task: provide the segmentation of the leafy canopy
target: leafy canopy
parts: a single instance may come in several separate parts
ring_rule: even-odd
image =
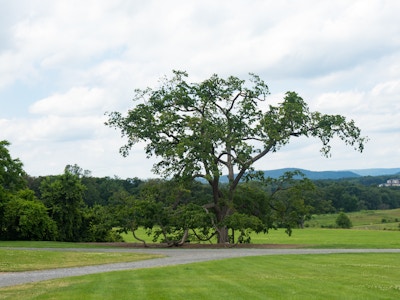
[[[287,92],[283,102],[276,106],[266,104],[266,98],[269,93],[268,86],[256,74],[250,74],[249,84],[244,80],[232,76],[224,79],[215,74],[201,83],[187,83],[187,72],[174,71],[171,79],[163,78],[158,89],[135,90],[134,100],[143,102],[138,104],[124,116],[119,112],[110,112],[107,125],[120,129],[123,136],[128,137],[128,143],[119,149],[122,155],[127,156],[133,145],[141,141],[147,142],[146,151],[148,156],[157,156],[162,159],[153,167],[157,174],[168,176],[178,176],[201,177],[211,180],[222,175],[224,167],[236,185],[245,172],[250,169],[254,163],[268,153],[277,151],[293,137],[305,136],[318,138],[322,143],[321,153],[328,157],[331,149],[329,142],[336,136],[359,151],[363,150],[366,138],[360,136],[360,130],[351,119],[348,123],[345,117],[338,115],[325,115],[318,112],[311,112],[303,99],[294,92]],[[238,176],[234,178],[234,166],[239,171]]]
[[[225,79],[215,75],[199,83],[191,83],[187,81],[188,73],[174,70],[172,78],[163,78],[158,89],[135,90],[134,100],[140,102],[124,116],[119,112],[109,112],[107,125],[121,130],[122,136],[127,138],[127,143],[119,150],[125,157],[137,142],[146,142],[145,150],[148,156],[156,156],[161,159],[154,166],[155,173],[168,177],[183,179],[192,179],[199,177],[206,179],[212,188],[212,201],[202,206],[207,214],[213,214],[213,225],[218,235],[218,242],[223,243],[229,242],[228,228],[235,228],[239,226],[251,226],[256,230],[260,230],[259,222],[252,218],[237,214],[234,203],[234,195],[239,183],[244,177],[251,178],[254,163],[269,153],[277,151],[289,142],[292,137],[314,137],[322,142],[321,153],[329,157],[331,149],[330,142],[335,136],[361,152],[367,139],[361,136],[361,132],[352,119],[348,121],[342,115],[328,115],[317,112],[311,112],[303,99],[296,92],[287,92],[282,102],[277,105],[267,104],[268,87],[260,77],[254,74],[250,74],[249,82],[232,76]],[[219,179],[222,174],[228,174],[229,183],[226,187],[221,185]],[[290,218],[281,215],[279,219],[294,219],[300,215],[293,211]],[[298,198],[300,193],[286,194],[292,198]],[[304,208],[303,202],[296,200],[299,208]],[[275,205],[274,209],[278,211],[280,206]]]
[[[26,187],[26,183],[24,178],[26,175],[25,171],[23,170],[23,166],[22,162],[18,159],[13,159],[10,154],[7,148],[11,144],[5,140],[0,140],[0,189],[2,188],[11,192],[17,191]]]

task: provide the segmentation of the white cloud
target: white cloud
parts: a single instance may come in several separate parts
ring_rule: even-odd
[[[98,88],[75,87],[64,94],[56,94],[36,102],[30,107],[30,112],[34,114],[66,116],[79,116],[102,112],[106,104],[107,99],[103,90]]]
[[[89,140],[96,137],[96,131],[104,122],[104,118],[88,117],[71,117],[48,116],[40,118],[27,120],[17,119],[3,121],[5,129],[1,134],[7,139],[14,142],[23,144],[25,141],[31,143],[48,143],[56,142],[60,143],[64,142],[73,141],[80,143],[84,140]]]
[[[361,0],[355,1],[255,1],[157,1],[95,0],[83,1],[17,0],[3,5],[3,16],[0,21],[0,114],[1,138],[9,139],[31,173],[40,174],[62,169],[68,163],[82,163],[82,167],[103,175],[116,173],[122,176],[149,176],[151,165],[146,159],[141,144],[134,148],[129,158],[121,158],[117,150],[123,143],[118,133],[104,126],[104,111],[124,111],[135,104],[130,101],[134,89],[157,85],[157,80],[165,74],[170,75],[172,69],[188,70],[191,82],[201,80],[214,73],[224,76],[234,75],[246,78],[249,71],[257,73],[269,84],[272,94],[267,101],[274,104],[281,101],[286,90],[294,90],[308,102],[311,109],[332,114],[342,114],[354,120],[371,139],[364,154],[360,155],[339,144],[332,159],[319,159],[318,145],[313,141],[297,141],[265,161],[267,166],[290,166],[328,168],[342,168],[352,164],[382,167],[391,167],[393,163],[387,157],[398,155],[399,126],[400,58],[400,29],[397,16],[400,6],[398,1]],[[16,111],[18,116],[8,117]],[[25,90],[30,93],[21,97]]]

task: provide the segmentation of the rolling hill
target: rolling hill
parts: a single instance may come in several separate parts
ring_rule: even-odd
[[[313,171],[304,169],[296,168],[281,168],[283,169],[265,170],[264,173],[265,177],[277,178],[285,173],[285,172],[297,170],[301,171],[306,177],[312,180],[337,179],[350,178],[354,178],[368,176],[396,175],[400,175],[400,168],[387,168],[365,169],[350,170],[328,171]],[[227,176],[222,176],[220,180],[223,184],[228,182]]]

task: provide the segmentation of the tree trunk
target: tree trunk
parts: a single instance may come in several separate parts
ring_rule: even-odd
[[[183,236],[181,240],[178,244],[178,246],[180,246],[184,245],[188,237],[189,233],[189,229],[185,229]]]
[[[219,227],[217,231],[218,231],[218,243],[221,244],[225,244],[229,243],[229,235],[228,228],[224,226],[225,227]]]
[[[146,242],[145,240],[140,238],[136,236],[135,231],[135,229],[133,228],[131,228],[132,233],[134,238],[139,241],[141,241],[144,245],[144,247],[148,247]]]
[[[214,204],[214,208],[217,221],[216,227],[217,231],[217,242],[221,244],[225,244],[230,242],[228,227],[219,225],[228,216],[233,212],[230,207],[233,202],[233,193],[231,190],[229,193],[228,198],[223,198],[225,197],[219,188],[219,178],[220,177],[216,176],[213,181],[209,182],[212,188]]]

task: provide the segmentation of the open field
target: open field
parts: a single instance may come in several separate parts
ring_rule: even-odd
[[[365,229],[381,230],[388,229],[395,229],[400,230],[400,209],[393,209],[391,210],[372,210],[346,213],[352,222],[354,228]],[[335,221],[338,215],[339,214],[326,214],[322,215],[313,215],[311,220],[305,222],[306,226],[314,228],[325,227],[331,227],[335,225]]]
[[[304,228],[306,229],[294,229],[292,235],[288,236],[283,229],[274,230],[270,230],[268,234],[252,234],[251,238],[252,244],[290,245],[296,244],[303,247],[320,248],[400,248],[400,231],[378,230],[343,229]],[[133,237],[131,233],[124,235],[125,241],[130,243],[137,242]],[[144,232],[137,232],[140,237],[149,239]]]
[[[301,244],[310,247],[323,247],[336,248],[340,247],[377,248],[381,247],[388,248],[400,248],[400,242],[397,242],[400,231],[400,209],[395,209],[391,210],[375,210],[346,213],[352,222],[353,226],[352,230],[334,229],[336,219],[339,214],[313,215],[311,220],[305,222],[305,229],[294,229],[291,237],[284,233],[284,229],[275,230],[271,229],[268,234],[252,234],[251,239],[252,243],[261,244]],[[148,236],[144,230],[138,230],[136,235],[150,243],[152,238]],[[131,233],[122,234],[125,241],[130,243],[137,242],[133,237]],[[397,231],[397,233],[390,233],[390,231]],[[366,230],[372,231],[367,234]]]
[[[0,288],[0,299],[222,299],[226,298],[233,299],[400,299],[400,253],[360,253],[342,254],[322,254],[284,255],[245,257],[175,266],[161,267],[104,273],[58,279],[10,287]],[[310,227],[303,229],[295,229],[290,237],[281,230],[272,230],[267,234],[252,234],[253,244],[288,245],[296,244],[308,248],[364,248],[379,249],[400,248],[400,230],[371,230],[371,226],[387,225],[395,222],[400,210],[392,211],[362,212],[349,215],[356,229],[326,229],[318,227]],[[106,255],[89,252],[91,247],[98,248],[98,245],[69,243],[45,242],[12,242],[0,241],[0,272],[20,271],[28,269],[35,270],[66,266],[79,266],[109,262],[126,261],[152,258],[136,253],[122,253],[110,252]],[[313,221],[330,223],[335,219],[335,215],[315,216]],[[29,247],[42,248],[54,248],[58,251],[41,250],[31,251]],[[65,251],[61,248],[82,248],[82,251]],[[134,242],[133,236],[129,234],[125,236],[127,242]],[[137,233],[149,240],[144,231]],[[12,250],[4,247],[19,247]]]
[[[290,237],[284,233],[284,230],[272,230],[266,235],[257,234],[253,235],[252,240],[255,243],[290,244],[299,244],[306,247],[317,248],[400,248],[400,231],[394,231],[372,230],[344,229],[295,229]]]
[[[314,255],[282,255],[239,258],[167,267],[105,273],[53,280],[0,289],[0,299],[399,299],[400,295],[400,255],[386,253],[374,254],[336,254]]]
[[[272,230],[267,234],[252,234],[252,244],[283,245],[291,245],[295,244],[301,247],[314,248],[400,248],[400,231],[378,230],[342,229],[333,229],[308,228],[304,229],[295,229],[290,237],[282,229],[276,230]],[[90,247],[99,248],[99,246],[95,244],[64,243],[46,242],[24,242],[0,241],[0,251],[2,247],[39,248],[68,248],[68,247],[85,249]],[[128,234],[124,237],[127,243],[137,242],[132,236],[132,234]],[[142,237],[147,237],[144,233]],[[252,247],[251,243],[248,247]]]
[[[129,262],[160,257],[160,255],[137,253],[105,252],[87,252],[65,251],[48,251],[14,250],[0,249],[0,272],[9,272],[22,271],[39,270],[59,268],[74,267],[95,265],[102,264],[107,264],[121,262]]]

